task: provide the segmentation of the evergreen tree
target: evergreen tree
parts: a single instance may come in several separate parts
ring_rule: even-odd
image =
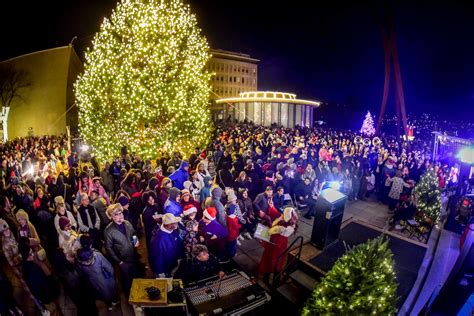
[[[303,309],[302,315],[306,316],[311,315],[392,315],[396,313],[396,292],[398,284],[395,277],[393,255],[388,246],[388,241],[385,237],[381,236],[362,244],[358,245],[349,250],[339,259],[317,287]]]
[[[106,159],[118,154],[123,145],[145,158],[155,157],[158,150],[178,151],[186,155],[190,154],[193,148],[208,143],[212,128],[208,106],[211,74],[205,67],[210,57],[208,43],[200,33],[195,16],[191,14],[189,6],[183,4],[181,0],[121,0],[109,19],[104,19],[99,31],[95,36],[91,47],[86,51],[84,71],[75,84],[75,92],[79,113],[80,132],[87,143],[93,147],[99,159]]]
[[[440,215],[441,207],[441,192],[438,178],[433,170],[428,170],[420,179],[420,180],[414,189],[417,210],[421,213],[424,218],[420,218],[424,220],[428,218],[435,224],[438,220]]]
[[[360,129],[361,134],[368,136],[373,136],[375,133],[374,123],[370,111],[368,111],[362,125],[361,130]]]

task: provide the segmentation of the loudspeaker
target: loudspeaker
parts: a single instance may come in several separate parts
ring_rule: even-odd
[[[315,205],[315,214],[311,239],[311,243],[315,246],[320,249],[326,248],[337,241],[344,212],[345,203],[347,196],[336,190],[330,188],[322,190]]]

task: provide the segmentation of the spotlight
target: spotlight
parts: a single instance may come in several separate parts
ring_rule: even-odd
[[[474,164],[474,147],[472,146],[470,147],[466,147],[460,150],[457,156],[463,163],[472,164]]]
[[[340,182],[335,181],[331,181],[330,183],[329,181],[329,187],[335,190],[339,190],[341,186]]]

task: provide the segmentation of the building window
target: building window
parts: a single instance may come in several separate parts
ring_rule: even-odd
[[[242,78],[242,84],[246,83],[245,82],[245,78],[243,76]]]

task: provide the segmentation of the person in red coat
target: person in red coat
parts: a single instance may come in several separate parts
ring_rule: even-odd
[[[229,232],[227,240],[226,248],[226,252],[229,258],[233,258],[236,255],[238,238],[240,231],[241,226],[238,219],[236,212],[238,206],[235,202],[234,204],[230,204],[226,211],[226,219],[228,232]]]
[[[288,237],[292,235],[296,231],[298,219],[298,217],[293,207],[286,207],[282,215],[274,221],[269,231],[270,237],[270,242],[266,242],[262,241],[264,249],[264,251],[259,264],[259,273],[263,275],[263,280],[268,283],[270,276],[274,271],[277,260],[284,253],[288,246]],[[277,272],[281,271],[287,258],[281,258],[278,263]]]

